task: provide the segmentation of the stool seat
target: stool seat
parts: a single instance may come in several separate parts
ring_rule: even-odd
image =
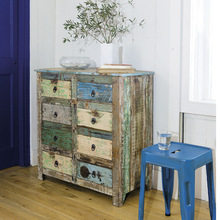
[[[183,220],[194,220],[194,208],[195,186],[195,170],[201,166],[206,165],[207,179],[208,187],[209,201],[210,215],[212,220],[216,220],[215,193],[214,194],[213,166],[212,151],[210,148],[204,147],[188,144],[175,142],[171,142],[169,150],[160,150],[158,144],[142,149],[141,160],[141,181],[140,186],[139,209],[139,220],[142,220],[144,215],[144,199],[145,187],[146,165],[147,163],[163,167],[162,168],[162,177],[163,193],[165,201],[165,215],[168,216],[170,215],[170,205],[172,197],[173,189],[173,185],[174,169],[178,171],[179,183],[180,198],[181,216]]]

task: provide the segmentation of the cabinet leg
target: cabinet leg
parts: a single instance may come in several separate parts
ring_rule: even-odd
[[[42,173],[42,172],[38,167],[38,179],[41,180],[45,180],[46,179],[46,175]]]
[[[119,196],[113,196],[112,199],[112,203],[114,206],[119,207],[123,205],[125,200],[125,195],[123,198],[122,194],[119,198]]]

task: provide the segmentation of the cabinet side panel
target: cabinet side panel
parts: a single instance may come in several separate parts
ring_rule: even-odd
[[[148,76],[139,76],[137,77],[133,77],[131,81],[131,89],[132,87],[131,96],[131,109],[132,113],[131,118],[131,132],[130,163],[130,191],[138,187],[140,183],[141,159],[141,150],[147,146],[151,145],[152,141],[152,102],[151,104],[152,96],[150,82]]]
[[[113,198],[113,205],[117,206],[121,206],[123,203],[123,194],[124,194],[123,190],[122,163],[123,147],[122,149],[123,144],[122,141],[123,125],[122,127],[124,107],[123,102],[124,102],[123,97],[124,80],[123,77],[113,77],[113,95],[112,93],[113,101],[113,105],[112,109],[113,115],[112,127],[113,143],[112,149],[113,159],[113,190],[112,194]]]
[[[153,79],[154,79],[153,75],[149,75],[151,76],[147,76],[147,80],[146,99],[146,114],[147,118],[146,123],[146,147],[149,146],[153,145]],[[149,189],[151,188],[152,184],[152,165],[148,164],[147,166],[146,179],[146,188]]]
[[[124,200],[127,192],[128,193],[130,190],[130,169],[132,169],[132,167],[130,167],[134,164],[130,164],[130,154],[131,130],[131,98],[130,100],[131,92],[131,77],[126,77],[124,80],[124,109],[123,107],[124,113],[124,118],[122,122],[123,124],[123,134],[122,138],[123,142],[123,171],[124,191],[123,196]]]
[[[37,121],[38,131],[38,138],[37,136],[38,144],[38,179],[43,180],[43,175],[42,158],[42,154],[41,137],[42,123],[42,119],[41,102],[41,74],[39,71],[37,74],[37,109],[38,113],[37,117],[38,123]]]

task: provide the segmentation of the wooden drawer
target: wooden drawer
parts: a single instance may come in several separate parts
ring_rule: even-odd
[[[42,144],[43,144],[59,148],[67,150],[71,150],[72,148],[72,138],[71,127],[66,125],[58,124],[50,122],[45,122],[44,120],[42,128]]]
[[[42,96],[53,97],[67,99],[71,99],[71,82],[69,81],[54,80],[50,80],[42,79],[41,86],[41,88]]]
[[[86,82],[77,82],[77,98],[81,100],[88,100],[107,103],[112,103],[112,85],[106,84],[84,83]]]
[[[112,141],[98,138],[85,136],[81,135],[77,135],[77,152],[80,153],[86,154],[90,156],[93,156],[102,158],[110,160],[112,160]]]
[[[66,106],[53,105],[45,103],[43,103],[42,106],[42,119],[48,121],[65,124],[70,125],[71,125],[72,120],[71,115],[71,108]]]
[[[89,110],[85,109],[77,108],[78,126],[83,126],[101,130],[108,131],[112,131],[112,113],[108,112],[104,112],[95,110]]]
[[[88,181],[103,185],[103,186],[112,187],[112,170],[110,169],[105,168],[90,164],[79,161],[77,163],[77,178],[83,179]]]
[[[72,158],[68,157],[66,157],[54,154],[51,155],[47,152],[43,151],[42,154],[42,161],[43,167],[49,169],[53,170],[70,175],[72,175]]]

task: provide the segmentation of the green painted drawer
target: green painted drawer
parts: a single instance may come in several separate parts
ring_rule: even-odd
[[[44,120],[42,128],[42,144],[43,144],[59,148],[67,150],[71,150],[72,148],[72,141],[71,126],[64,125],[50,122],[45,122]]]
[[[94,183],[104,185],[102,186],[112,187],[112,170],[107,168],[101,167],[91,164],[78,161],[77,164],[77,178],[83,179]]]
[[[42,151],[42,159],[43,167],[49,169],[59,172],[64,173],[70,175],[72,175],[72,158],[68,157],[66,157],[59,155],[55,154],[51,155],[47,152]]]
[[[67,99],[71,99],[71,82],[69,81],[54,80],[50,80],[42,79],[41,86],[41,90],[42,94],[41,94],[42,96],[53,97]]]

